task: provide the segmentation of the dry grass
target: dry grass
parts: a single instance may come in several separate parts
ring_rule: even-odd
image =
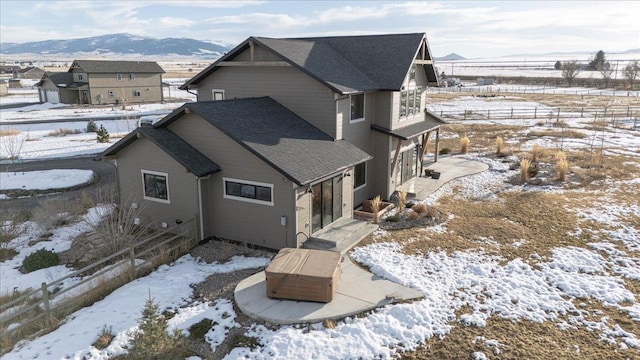
[[[377,196],[373,198],[371,205],[372,207],[372,211],[374,214],[374,223],[377,224],[381,221],[380,220],[379,212],[381,208],[382,202],[381,198],[378,194]]]
[[[415,205],[410,209],[414,210],[412,211],[418,214],[422,214],[427,212],[427,205],[421,203],[416,205]]]
[[[532,148],[531,157],[531,161],[535,163],[536,162],[539,160],[540,152],[540,147],[538,143],[534,143]]]
[[[525,183],[528,181],[529,177],[529,169],[531,165],[531,160],[525,158],[520,161],[520,179],[521,183]]]
[[[463,136],[465,137],[460,138],[460,152],[463,154],[467,154],[470,141],[470,140],[468,136]]]
[[[496,148],[496,154],[500,155],[501,154],[503,153],[504,147],[504,141],[503,137],[499,136],[497,136],[495,140]]]
[[[19,130],[15,129],[7,128],[8,129],[4,129],[0,130],[0,137],[11,136],[15,136],[20,134],[21,133]]]
[[[402,191],[398,192],[398,212],[403,215],[405,210],[407,198],[407,192],[405,191]]]
[[[568,129],[564,129],[556,130],[552,129],[546,130],[540,130],[532,131],[528,132],[527,136],[532,137],[544,137],[567,138],[572,138],[581,139],[586,138],[587,135],[581,131]]]
[[[561,181],[565,181],[569,166],[568,162],[565,157],[564,159],[560,158],[559,160],[558,158],[556,165],[558,180]]]
[[[81,133],[81,131],[77,129],[73,130],[68,128],[59,128],[48,133],[48,136],[65,136],[71,134],[77,134]]]

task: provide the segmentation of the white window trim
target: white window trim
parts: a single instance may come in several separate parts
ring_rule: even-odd
[[[143,199],[168,204],[170,204],[170,195],[169,182],[168,173],[149,170],[141,169],[142,181]],[[146,196],[145,185],[146,187],[144,175],[147,174],[162,176],[166,177],[167,195],[167,199],[162,199],[151,197]]]
[[[363,94],[353,94],[356,95],[362,95],[363,97],[363,117],[361,118],[355,119],[351,119],[351,112],[352,114],[351,107],[351,96],[353,95],[349,95],[349,119],[350,117],[349,123],[352,124],[362,122],[365,120],[366,114],[365,116],[366,110],[366,96],[363,92]]]
[[[365,180],[363,184],[353,189],[354,192],[364,188],[367,186],[367,173],[368,167],[366,162],[364,162],[365,171],[364,172]],[[354,184],[355,182],[355,167],[354,165],[353,176],[352,174],[353,178]]]
[[[142,97],[142,91],[138,89],[134,89],[132,92],[132,96],[138,98],[138,97]],[[135,95],[138,94],[140,95]]]
[[[246,202],[258,204],[271,206],[275,206],[274,201],[274,185],[272,184],[258,182],[240,179],[223,177],[222,189],[223,191],[223,198],[228,199]],[[231,195],[227,195],[226,190],[226,183],[227,181],[239,183],[243,184],[260,186],[265,187],[269,187],[271,191],[271,201],[269,202],[261,200],[247,198]]]
[[[116,73],[116,79],[117,81],[121,81],[123,80],[122,75],[122,73]]]
[[[223,100],[227,99],[226,98],[225,90],[223,89],[212,89],[211,96],[212,94],[212,100],[215,101],[215,93],[217,92],[222,93],[223,97],[222,101]]]
[[[135,81],[136,77],[135,73],[129,73],[129,81]]]

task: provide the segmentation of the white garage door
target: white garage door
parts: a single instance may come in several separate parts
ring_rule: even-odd
[[[57,90],[47,90],[46,94],[47,96],[47,102],[52,103],[58,103],[60,102],[59,93]]]

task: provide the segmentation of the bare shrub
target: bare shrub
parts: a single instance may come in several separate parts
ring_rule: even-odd
[[[527,182],[529,178],[529,168],[531,164],[530,160],[525,158],[521,160],[520,165],[520,181],[523,183]]]
[[[82,207],[85,211],[95,206],[95,204],[93,200],[89,194],[84,190],[81,193],[80,202]]]
[[[76,220],[76,219],[85,212],[79,202],[65,200],[63,199],[47,199],[39,201],[38,206],[33,213],[33,220],[39,224],[45,231],[57,227],[64,226]]]
[[[408,214],[408,218],[413,221],[419,219],[420,215],[418,212],[412,211]]]
[[[3,136],[2,141],[0,141],[1,149],[5,154],[7,158],[11,160],[15,160],[19,159],[25,139],[16,135],[11,135],[7,136]]]
[[[496,139],[496,154],[500,155],[501,154],[503,153],[504,147],[504,140],[501,136],[497,136]]]
[[[578,75],[581,69],[581,65],[576,59],[571,61],[567,61],[563,63],[561,68],[562,70],[562,77],[566,80],[568,85],[571,86],[574,80]]]
[[[335,329],[336,327],[336,321],[331,319],[324,319],[322,323],[324,327],[324,328],[329,329]]]
[[[407,192],[405,191],[402,191],[398,192],[398,210],[400,214],[403,214],[405,210],[406,203],[407,197]]]
[[[98,339],[92,344],[96,349],[100,350],[104,349],[109,346],[109,345],[115,336],[113,333],[112,327],[107,327],[105,324],[103,328],[101,331],[98,335]]]
[[[145,232],[145,228],[139,224],[142,210],[142,207],[132,199],[127,199],[119,203],[117,197],[117,193],[114,187],[106,187],[99,190],[98,195],[98,203],[104,204],[108,207],[109,213],[100,220],[92,221],[94,226],[94,233],[102,239],[104,256],[108,256],[125,248],[133,241]]]
[[[558,159],[556,163],[558,178],[559,181],[565,181],[567,172],[568,172],[568,162],[565,157],[564,159]]]
[[[382,202],[380,195],[376,195],[378,196],[374,197],[371,203],[372,211],[374,215],[374,223],[377,224],[381,221],[380,220],[379,212],[381,208]]]
[[[420,204],[414,205],[412,208],[413,211],[418,214],[422,214],[427,212],[427,207],[425,204],[421,203]]]
[[[465,136],[460,139],[460,151],[461,153],[466,154],[468,150],[469,142],[470,144],[470,139],[466,136]]]
[[[592,167],[597,168],[601,167],[603,162],[603,154],[601,150],[597,150],[593,152],[591,158],[591,163]]]
[[[538,143],[534,143],[536,144],[533,144],[532,153],[532,157],[531,161],[535,163],[536,162],[537,162],[540,155],[540,147]]]

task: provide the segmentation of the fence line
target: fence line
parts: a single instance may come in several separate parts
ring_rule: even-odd
[[[426,92],[441,93],[502,93],[506,94],[511,93],[534,94],[567,95],[598,96],[613,96],[640,97],[640,93],[636,90],[631,91],[627,90],[606,90],[583,88],[585,89],[575,89],[577,88],[564,89],[552,86],[499,86],[491,85],[493,86],[471,87],[428,87]]]
[[[136,278],[139,269],[152,265],[154,260],[159,259],[162,255],[161,251],[165,250],[170,253],[184,248],[191,249],[198,242],[198,228],[197,219],[193,218],[180,224],[164,230],[137,242],[131,241],[128,247],[65,276],[49,283],[42,283],[40,289],[34,289],[0,306],[0,333],[7,336],[26,325],[44,317],[46,326],[50,329],[53,325],[53,314],[55,310],[63,306],[68,298],[61,296],[83,285],[87,287],[86,291],[90,291],[99,287],[92,283],[112,271],[128,270],[131,280]],[[56,287],[63,286],[64,281],[81,275],[97,268],[110,261],[115,263],[97,270],[90,276],[84,278],[78,282],[61,289]],[[158,249],[158,254],[150,256],[146,261],[136,262],[136,258],[151,254]],[[168,238],[156,243],[151,244],[151,241],[168,235]],[[17,324],[12,324],[12,321],[21,321]],[[25,306],[24,303],[34,302]],[[25,314],[26,318],[20,319]]]

